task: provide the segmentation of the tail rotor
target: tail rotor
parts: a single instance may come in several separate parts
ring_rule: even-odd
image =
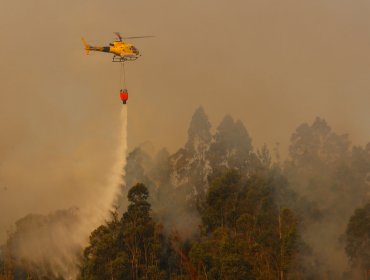
[[[83,37],[81,37],[83,43],[85,47],[85,51],[88,56],[89,54],[89,53],[91,49],[91,48],[87,43]]]

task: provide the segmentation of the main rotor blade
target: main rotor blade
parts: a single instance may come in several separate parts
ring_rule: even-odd
[[[122,37],[119,32],[114,32],[114,34],[118,37],[120,41],[122,41]]]
[[[125,39],[132,39],[147,38],[152,38],[157,36],[150,35],[148,36],[138,36],[124,37],[121,38]]]

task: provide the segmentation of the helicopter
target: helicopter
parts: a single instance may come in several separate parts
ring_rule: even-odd
[[[121,70],[120,81],[121,88],[119,96],[123,104],[127,104],[128,96],[128,92],[125,86],[126,84],[124,62],[129,61],[133,61],[137,59],[141,56],[139,50],[132,44],[127,43],[122,40],[127,39],[134,39],[154,37],[155,36],[140,36],[126,37],[122,37],[119,32],[114,32],[118,39],[112,42],[107,46],[99,47],[101,46],[92,46],[87,43],[83,37],[81,37],[83,43],[85,48],[86,54],[88,55],[90,51],[96,51],[101,52],[112,53],[113,55],[112,62],[120,62],[121,66]]]
[[[94,51],[112,53],[113,55],[112,62],[118,62],[133,61],[139,58],[141,55],[138,49],[132,44],[127,43],[122,40],[130,39],[149,38],[155,36],[138,36],[126,37],[122,37],[119,32],[114,32],[118,39],[108,44],[110,45],[101,47],[97,46],[92,46],[87,43],[83,37],[81,38],[83,43],[85,47],[86,54],[88,55],[90,51]]]

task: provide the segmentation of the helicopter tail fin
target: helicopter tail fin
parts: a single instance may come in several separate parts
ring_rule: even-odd
[[[90,47],[87,43],[83,37],[81,37],[83,43],[85,47],[86,54],[89,55],[89,52],[91,48]]]

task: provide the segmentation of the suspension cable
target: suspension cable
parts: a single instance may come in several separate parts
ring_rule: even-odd
[[[120,72],[119,77],[120,85],[120,89],[123,89],[123,66],[121,62],[120,64]]]
[[[124,62],[122,62],[123,74],[123,80],[124,88],[127,88],[126,81],[126,79],[125,66]]]

